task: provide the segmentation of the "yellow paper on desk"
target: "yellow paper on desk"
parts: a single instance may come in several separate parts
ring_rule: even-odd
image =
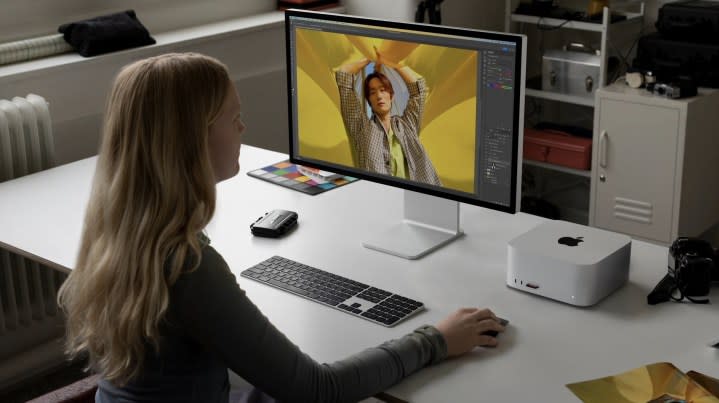
[[[713,395],[670,363],[663,362],[652,364],[634,369],[617,375],[565,385],[585,403],[603,403],[607,402],[620,403],[646,403],[664,395],[694,403],[719,403],[719,399]]]

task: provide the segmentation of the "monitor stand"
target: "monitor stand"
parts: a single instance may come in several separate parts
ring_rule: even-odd
[[[404,190],[404,216],[401,222],[376,235],[370,240],[363,242],[365,247],[408,259],[417,259],[445,245],[464,234],[459,227],[459,202],[406,190]]]

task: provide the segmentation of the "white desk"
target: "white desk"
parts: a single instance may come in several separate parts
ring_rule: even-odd
[[[400,217],[402,190],[361,181],[313,197],[246,176],[246,172],[279,161],[287,156],[246,146],[242,150],[240,175],[218,185],[217,212],[207,230],[216,249],[224,256],[248,295],[289,338],[320,362],[330,362],[405,333],[422,324],[435,323],[459,306],[487,306],[512,322],[497,349],[479,349],[465,356],[419,372],[388,391],[391,395],[413,402],[519,402],[526,401],[559,402],[578,401],[564,384],[613,374],[658,361],[670,361],[685,371],[696,370],[715,376],[719,375],[719,351],[706,347],[709,341],[719,336],[719,290],[712,290],[713,305],[666,303],[656,306],[646,305],[646,295],[666,272],[667,248],[633,241],[629,284],[594,307],[581,309],[505,287],[506,242],[541,222],[542,218],[524,214],[510,215],[463,204],[461,222],[466,236],[418,261],[409,261],[363,248],[359,242],[384,224]],[[0,245],[67,272],[74,266],[95,159],[87,159],[0,185]],[[393,328],[386,328],[238,276],[241,271],[274,253],[423,301],[429,310]],[[264,212],[275,207],[298,211],[300,226],[290,236],[277,240],[252,237],[248,225]]]

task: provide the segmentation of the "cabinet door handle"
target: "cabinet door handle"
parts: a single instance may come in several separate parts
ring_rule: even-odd
[[[606,131],[602,130],[600,135],[599,154],[599,165],[603,168],[607,168],[607,149],[608,135]]]

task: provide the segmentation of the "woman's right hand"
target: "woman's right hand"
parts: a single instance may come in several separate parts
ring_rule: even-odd
[[[448,316],[436,326],[445,339],[449,357],[453,357],[458,356],[470,351],[478,346],[493,347],[498,345],[497,337],[482,334],[488,331],[492,331],[503,332],[505,328],[498,322],[495,314],[490,309],[466,308],[462,308]]]
[[[384,65],[393,69],[397,70],[403,67],[401,64],[393,62],[385,58],[380,52],[376,46],[373,46],[376,55],[375,66],[375,71],[380,71],[381,67]]]
[[[370,63],[370,59],[364,58],[355,62],[349,62],[342,65],[338,68],[339,70],[353,75],[358,73],[365,67]]]

